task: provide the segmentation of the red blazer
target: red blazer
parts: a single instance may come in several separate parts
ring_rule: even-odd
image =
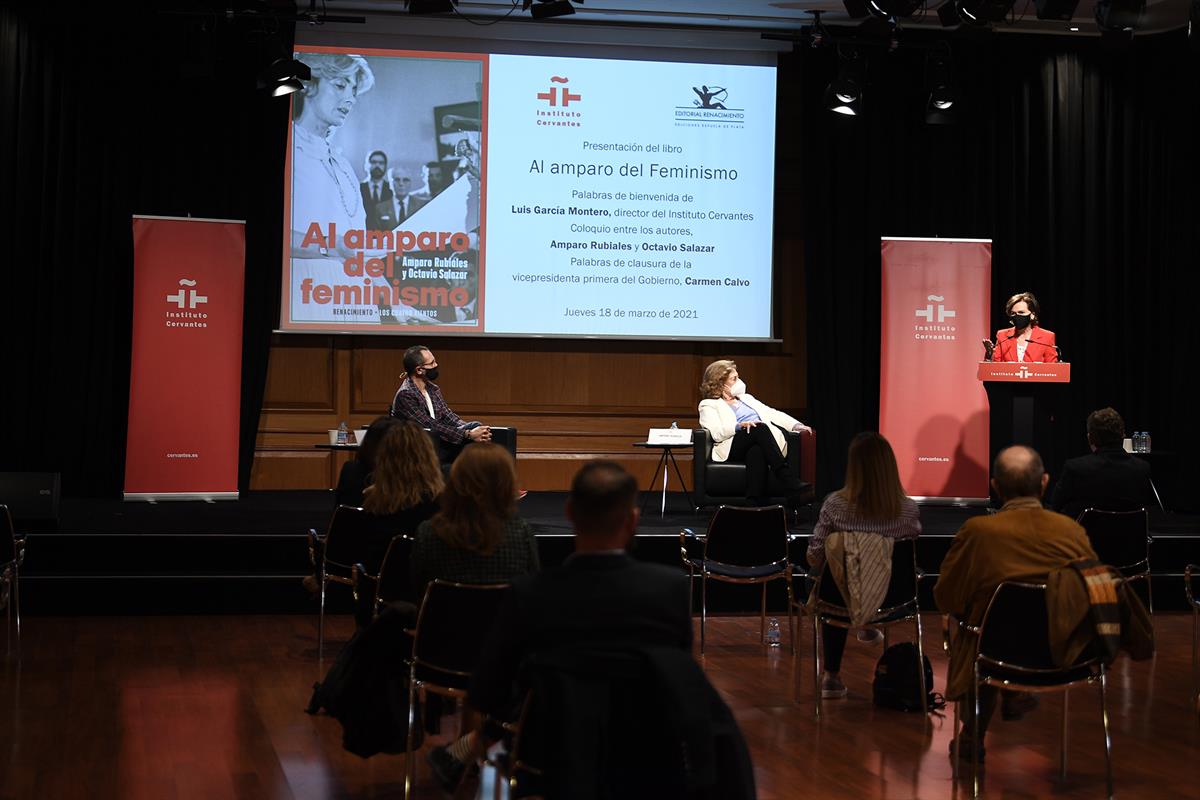
[[[1023,358],[1025,362],[1055,363],[1059,361],[1055,346],[1055,334],[1051,331],[1034,325]],[[995,362],[1017,362],[1017,342],[1014,338],[1015,328],[1010,327],[997,331],[995,339],[996,345],[991,359]]]

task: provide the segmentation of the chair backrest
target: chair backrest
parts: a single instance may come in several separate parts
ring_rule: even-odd
[[[483,644],[499,610],[502,593],[509,588],[509,584],[475,585],[435,579],[427,586],[418,616],[412,651],[413,658],[419,665],[462,678],[469,677],[477,664]]]
[[[386,546],[381,542],[386,542],[395,531],[391,530],[381,531],[381,527],[388,524],[387,518],[378,516],[359,508],[348,506],[339,506],[332,517],[325,541],[324,552],[326,561],[348,571],[354,564],[362,564],[371,576],[378,574]]]
[[[916,559],[916,539],[904,539],[893,542],[890,579],[887,591],[880,604],[880,610],[893,609],[909,603],[917,604],[918,569]],[[822,573],[819,596],[822,601],[844,607],[845,600],[840,597],[840,592],[835,593],[836,585],[827,563]]]
[[[1200,590],[1197,584],[1200,584],[1200,565],[1192,564],[1186,565],[1184,576],[1184,583],[1185,593],[1188,603],[1196,609],[1200,609]]]
[[[1089,507],[1079,515],[1078,521],[1085,529],[1089,539],[1101,562],[1111,565],[1121,570],[1142,565],[1149,558],[1148,513],[1144,508],[1131,511],[1105,511]]]
[[[1054,662],[1049,641],[1049,619],[1046,600],[1046,583],[1007,581],[1000,584],[993,594],[980,625],[979,646],[978,652],[981,659],[994,662],[1002,662],[1006,667],[1040,671],[1058,672],[1062,669]],[[1099,659],[1091,648],[1086,648],[1073,666],[1083,666]]]
[[[381,564],[376,592],[376,602],[380,604],[398,601],[416,601],[411,581],[410,560],[414,538],[403,533],[392,538]]]
[[[980,630],[979,655],[991,660],[1033,669],[1056,669],[1051,655],[1048,634],[1049,624],[1044,583],[1020,582],[1003,582],[995,590],[983,617]]]
[[[711,520],[706,537],[704,556],[706,560],[737,566],[758,566],[788,561],[788,535],[785,510],[781,505],[756,508],[729,506],[718,507]]]
[[[16,560],[15,530],[8,505],[0,504],[0,565],[7,564]]]

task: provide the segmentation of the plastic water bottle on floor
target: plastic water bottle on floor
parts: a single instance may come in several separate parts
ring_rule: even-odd
[[[767,622],[766,641],[769,647],[779,647],[781,636],[779,620],[774,617],[770,617]]]
[[[337,440],[337,445],[344,445],[348,444],[349,438],[349,430],[346,422],[342,421],[338,427]]]

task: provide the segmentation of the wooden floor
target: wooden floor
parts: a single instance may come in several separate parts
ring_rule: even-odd
[[[119,798],[126,800],[185,798],[394,798],[402,796],[403,756],[378,756],[365,761],[342,751],[337,721],[302,713],[317,675],[315,616],[234,617],[26,618],[20,662],[11,655],[0,665],[0,799]],[[919,716],[875,709],[869,700],[870,678],[880,648],[850,640],[844,670],[850,698],[828,702],[820,725],[811,718],[811,679],[805,671],[800,706],[792,702],[793,659],[785,648],[769,652],[756,643],[757,618],[711,619],[705,669],[737,715],[753,754],[760,798],[938,798],[970,796],[965,782],[956,792],[946,756],[952,717],[937,718],[926,728]],[[1134,664],[1122,657],[1113,670],[1109,692],[1118,798],[1200,797],[1200,721],[1189,707],[1190,616],[1175,614],[1156,617],[1159,653],[1155,661]],[[1021,722],[996,723],[988,739],[987,798],[1095,798],[1103,796],[1103,755],[1097,691],[1083,689],[1072,692],[1070,770],[1066,783],[1057,781],[1058,696],[1048,696],[1041,708]],[[940,691],[946,671],[931,615],[925,634]],[[440,797],[420,760],[421,797]],[[811,669],[808,631],[802,636],[801,668]],[[334,639],[349,635],[349,618],[335,618]]]

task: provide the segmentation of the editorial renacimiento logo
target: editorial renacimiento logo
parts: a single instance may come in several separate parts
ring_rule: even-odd
[[[695,96],[690,98],[691,105],[674,106],[674,118],[676,126],[729,127],[743,127],[746,117],[746,109],[729,106],[729,88],[721,86],[702,84],[691,87],[691,91]]]
[[[537,108],[536,113],[536,125],[551,127],[580,127],[583,115],[579,108],[583,98],[581,92],[572,92],[568,85],[569,77],[554,75],[549,78],[551,85],[547,90],[536,92],[536,98],[544,103],[547,108]]]
[[[173,304],[176,308],[165,312],[165,327],[176,328],[207,328],[208,313],[198,310],[200,306],[208,304],[209,300],[208,296],[202,295],[193,287],[197,286],[197,281],[187,278],[183,278],[178,281],[178,286],[190,288],[181,288],[173,294],[166,295],[165,300],[168,304]]]

